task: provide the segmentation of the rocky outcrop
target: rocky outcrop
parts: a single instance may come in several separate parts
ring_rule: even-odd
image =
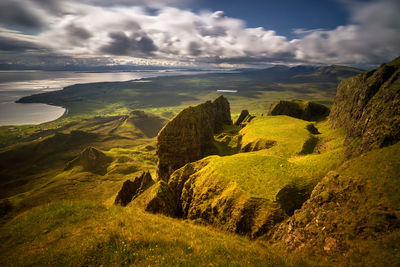
[[[400,57],[395,60],[387,64],[383,64],[378,68],[358,75],[341,82],[339,86],[329,118],[331,125],[335,128],[344,127],[347,131],[347,136],[346,143],[348,146],[347,154],[349,157],[358,155],[369,150],[384,147],[396,143],[400,138]]]
[[[241,141],[242,137],[243,136],[239,136],[238,145],[238,149],[239,153],[248,152],[258,151],[264,149],[268,149],[276,145],[278,143],[277,142],[273,140],[269,140],[260,138],[248,143],[244,145],[243,145]]]
[[[242,110],[238,118],[234,124],[238,126],[240,125],[249,114],[248,110]]]
[[[182,218],[215,226],[221,229],[255,238],[264,234],[277,223],[285,219],[286,215],[278,203],[262,198],[252,196],[238,187],[233,183],[224,182],[225,178],[220,179],[217,173],[205,174],[204,172],[211,159],[207,158],[184,166],[176,171],[172,174],[168,183],[170,189],[174,193],[177,205],[177,215]]]
[[[74,159],[67,163],[64,171],[68,170],[76,166],[81,166],[83,171],[91,172],[96,174],[103,175],[107,173],[107,169],[112,159],[108,157],[102,152],[93,147],[87,147]]]
[[[114,204],[124,206],[128,205],[132,200],[136,198],[148,188],[154,184],[154,182],[149,172],[144,172],[139,176],[134,178],[133,181],[128,180],[124,182],[122,187],[120,191],[119,191],[115,200]]]
[[[284,243],[289,250],[311,249],[315,252],[325,254],[343,255],[353,248],[361,248],[360,242],[367,242],[366,250],[370,247],[372,242],[384,242],[385,236],[389,236],[396,232],[400,234],[400,221],[399,198],[397,192],[399,184],[399,174],[400,160],[397,156],[400,151],[400,143],[383,149],[371,151],[347,161],[335,171],[329,172],[314,188],[309,199],[298,209],[294,211],[294,215],[271,231],[273,238]]]
[[[209,101],[194,107],[190,107],[185,109],[174,118],[162,129],[158,135],[157,140],[158,172],[157,170],[158,178],[167,181],[170,175],[177,169],[188,163],[198,160],[208,155],[218,153],[214,143],[214,134],[220,131],[225,124],[230,125],[232,124],[230,113],[230,108],[229,103],[225,97],[221,96],[213,102]]]
[[[382,199],[378,204],[374,199],[369,199],[371,192],[374,188],[371,189],[371,183],[365,179],[350,179],[335,172],[331,172],[315,187],[309,200],[304,203],[301,209],[295,211],[294,215],[282,224],[274,233],[274,238],[283,241],[288,250],[297,250],[306,248],[310,248],[321,253],[334,254],[339,253],[343,253],[353,246],[356,240],[375,239],[381,235],[400,228],[400,219],[394,210],[390,206],[386,199]]]
[[[249,123],[256,117],[253,115],[248,114],[239,125],[242,129],[244,127]]]
[[[128,205],[139,207],[148,212],[156,214],[161,214],[172,217],[176,217],[178,213],[177,210],[177,201],[174,194],[165,181],[160,180],[148,189],[142,194],[134,200]]]
[[[329,108],[323,105],[317,103],[298,100],[286,101],[276,101],[272,103],[268,113],[268,115],[285,115],[308,121],[315,121],[324,118],[329,115]]]

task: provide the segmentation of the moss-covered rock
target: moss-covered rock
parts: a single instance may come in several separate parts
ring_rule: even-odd
[[[238,149],[239,152],[249,152],[258,151],[264,149],[268,149],[276,145],[278,143],[277,142],[273,140],[269,140],[261,138],[255,140],[244,145],[241,142],[241,138],[239,138]]]
[[[177,169],[188,163],[201,159],[205,156],[218,153],[218,151],[214,144],[214,134],[222,130],[223,125],[232,125],[229,102],[222,95],[213,102],[209,101],[198,106],[186,108],[168,123],[159,133],[157,139],[157,155],[159,159],[158,164],[158,178],[168,181],[169,176]]]
[[[149,172],[143,172],[141,175],[134,178],[133,181],[128,180],[124,182],[122,187],[120,191],[119,191],[115,200],[114,204],[124,206],[128,205],[131,201],[137,197],[153,184],[154,184],[154,182]]]
[[[242,121],[239,125],[242,129],[244,127],[249,123],[256,117],[253,115],[248,114]]]
[[[292,216],[273,231],[274,238],[283,242],[288,249],[292,250],[311,249],[315,252],[330,255],[344,255],[353,249],[357,250],[364,242],[363,253],[368,254],[368,249],[372,249],[376,246],[382,246],[393,233],[400,233],[400,212],[399,208],[400,198],[397,192],[400,184],[399,174],[400,170],[400,160],[397,156],[400,152],[400,145],[398,144],[383,149],[371,151],[347,162],[336,171],[330,171],[313,190],[310,198],[302,205],[301,209],[296,210]]]
[[[367,151],[396,143],[400,138],[400,57],[392,62],[382,65],[378,68],[355,76],[341,82],[337,92],[329,119],[332,126],[335,128],[344,127],[347,131],[347,135],[346,144],[348,145],[347,156],[355,156]]]
[[[265,233],[277,223],[283,220],[286,216],[279,204],[270,199],[256,196],[244,190],[227,177],[223,177],[208,165],[213,164],[212,158],[208,158],[186,165],[176,171],[172,174],[168,183],[169,187],[175,195],[177,206],[178,216],[185,219],[189,219],[197,222],[216,226],[221,229],[255,238]]]
[[[329,115],[329,108],[323,105],[317,103],[305,101],[298,100],[286,101],[276,101],[272,103],[268,113],[268,115],[285,115],[309,121],[314,121],[322,119]]]
[[[68,170],[79,165],[82,169],[82,171],[92,172],[93,173],[103,175],[107,173],[107,168],[113,159],[108,157],[102,152],[93,147],[87,147],[74,159],[66,164],[66,166],[64,170]]]
[[[162,180],[160,180],[140,195],[139,197],[132,201],[130,205],[134,206],[139,207],[148,212],[157,214],[161,214],[172,217],[177,217],[177,202],[175,196],[170,188],[166,182]]]
[[[238,118],[234,124],[238,126],[240,125],[249,114],[248,110],[242,110]]]

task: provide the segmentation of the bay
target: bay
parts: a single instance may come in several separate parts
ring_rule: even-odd
[[[126,81],[160,76],[183,75],[206,73],[201,71],[146,71],[124,72],[107,72],[103,73],[85,72],[57,71],[0,71],[0,126],[10,125],[18,125],[39,124],[55,120],[61,117],[65,113],[65,108],[43,104],[35,104],[14,103],[19,99],[25,96],[46,92],[61,90],[67,86],[80,83],[107,82]]]

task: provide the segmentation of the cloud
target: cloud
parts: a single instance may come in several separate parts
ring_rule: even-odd
[[[33,43],[25,41],[0,36],[0,51],[23,52],[29,50],[38,50],[39,48],[38,46]]]
[[[365,64],[377,64],[391,59],[400,54],[400,23],[397,12],[400,8],[400,2],[396,0],[380,0],[371,2],[349,1],[344,2],[350,11],[350,23],[331,30],[319,29],[295,29],[298,39],[290,40],[270,29],[246,27],[245,21],[229,17],[222,11],[212,12],[208,11],[196,12],[166,5],[169,4],[179,5],[188,1],[182,0],[163,1],[159,0],[120,0],[116,1],[88,0],[77,1],[33,0],[22,6],[22,0],[3,0],[10,10],[8,16],[0,16],[0,24],[38,29],[40,33],[33,35],[9,32],[6,39],[0,39],[0,48],[11,50],[10,38],[19,40],[15,45],[14,51],[34,53],[35,47],[44,48],[53,53],[71,58],[81,58],[86,57],[99,58],[104,57],[125,62],[143,60],[158,60],[178,63],[239,64],[287,63],[318,63],[358,65]],[[152,9],[142,6],[145,2],[156,7]],[[3,7],[0,12],[7,13]]]
[[[341,64],[357,64],[359,65],[378,64],[392,59],[400,54],[400,20],[397,18],[400,10],[400,2],[396,0],[382,0],[371,2],[349,1],[348,7],[352,14],[350,18],[351,23],[348,25],[340,26],[333,30],[325,30],[319,29],[308,32],[300,39],[292,41],[297,49],[297,53],[296,58],[312,63],[319,62]]]
[[[157,48],[154,44],[153,40],[146,36],[145,35],[141,36],[141,34],[133,34],[128,36],[123,32],[113,32],[109,34],[111,42],[107,44],[100,48],[100,51],[107,54],[116,55],[132,55],[145,56],[152,55],[153,52],[157,50]]]
[[[71,23],[64,28],[66,32],[66,36],[67,34],[70,38],[69,42],[74,45],[79,45],[80,42],[85,42],[93,36],[89,31],[82,27],[78,26],[74,25],[76,24]]]
[[[17,0],[13,1],[6,0],[2,0],[0,3],[0,24],[12,26],[16,26],[34,29],[41,28],[44,24],[41,18],[39,13],[29,2],[25,3]]]

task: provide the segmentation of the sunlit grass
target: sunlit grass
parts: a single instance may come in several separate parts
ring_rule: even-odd
[[[19,266],[38,265],[62,265],[75,266],[100,265],[107,266],[136,265],[167,266],[180,265],[201,266],[210,265],[285,266],[304,265],[303,261],[289,256],[284,256],[278,251],[261,242],[257,242],[232,234],[223,233],[208,227],[194,225],[183,221],[156,215],[149,214],[134,208],[126,209],[119,207],[106,208],[102,205],[89,202],[58,202],[34,209],[16,218],[0,229],[0,256],[2,264]]]

